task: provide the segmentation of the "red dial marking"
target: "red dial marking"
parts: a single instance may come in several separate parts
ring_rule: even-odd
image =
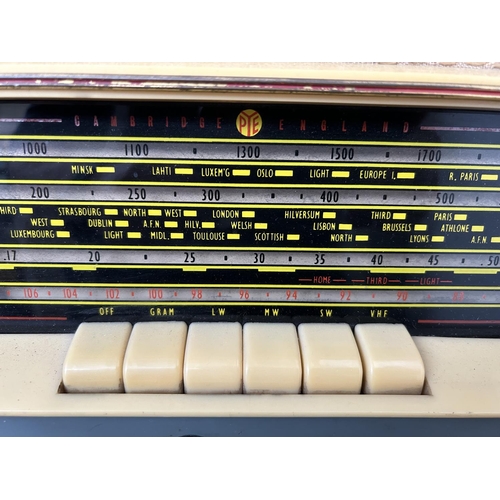
[[[131,296],[134,297],[135,295],[135,293],[133,292],[131,292]]]
[[[177,297],[177,292],[174,292],[174,297]]]
[[[10,290],[7,291],[7,296],[10,296],[11,294]]]
[[[51,292],[49,290],[47,293],[48,296],[51,296]]]

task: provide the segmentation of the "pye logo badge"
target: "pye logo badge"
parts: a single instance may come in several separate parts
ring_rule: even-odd
[[[239,113],[236,120],[236,126],[238,131],[244,136],[248,137],[252,137],[259,133],[262,127],[262,119],[260,115],[257,111],[251,109],[247,109]]]

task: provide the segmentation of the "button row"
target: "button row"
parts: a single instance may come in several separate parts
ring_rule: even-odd
[[[137,393],[236,394],[358,394],[362,392],[370,394],[422,394],[425,375],[423,361],[407,329],[401,324],[360,324],[355,327],[354,334],[348,324],[300,324],[297,329],[293,323],[248,323],[218,322],[212,323],[194,322],[189,327],[183,322],[138,322],[134,327],[129,323],[84,323],[79,326],[67,354],[63,368],[63,384],[67,392],[100,393],[118,392]]]

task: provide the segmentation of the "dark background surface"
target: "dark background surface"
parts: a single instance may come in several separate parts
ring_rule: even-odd
[[[469,419],[431,418],[427,419],[395,418],[146,418],[89,418],[77,417],[71,418],[43,417],[2,417],[0,421],[0,436],[144,436],[227,436],[231,437],[274,436],[453,436],[500,436],[500,419]]]

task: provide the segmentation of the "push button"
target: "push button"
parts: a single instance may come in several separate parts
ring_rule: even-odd
[[[217,394],[226,393],[242,393],[242,328],[240,323],[231,323],[227,322],[209,323],[198,322],[190,324],[187,337],[184,364],[184,388],[186,393],[198,394],[207,393]]]
[[[404,325],[398,324],[360,324],[355,327],[355,335],[361,355],[364,373],[363,382],[363,392],[371,394],[421,394],[423,389],[425,370],[421,356],[411,336]]]
[[[302,369],[297,331],[293,324],[261,323],[247,323],[244,327],[243,334],[244,338],[243,361],[243,384],[245,393],[269,393],[273,394],[300,393],[302,382]]]
[[[363,370],[358,348],[352,330],[348,324],[301,324],[298,329],[303,369],[303,393],[313,394],[318,393],[349,393],[353,394],[360,393],[361,389]]]
[[[133,328],[127,348],[124,361],[123,373],[125,392],[130,393],[183,393],[183,365],[187,331],[187,323],[170,321],[172,322],[147,322],[137,323]]]
[[[115,392],[123,392],[123,362],[126,348],[132,328],[131,323],[104,323],[82,323],[77,329],[67,354],[63,367],[63,384],[67,392],[87,392],[92,393]]]

